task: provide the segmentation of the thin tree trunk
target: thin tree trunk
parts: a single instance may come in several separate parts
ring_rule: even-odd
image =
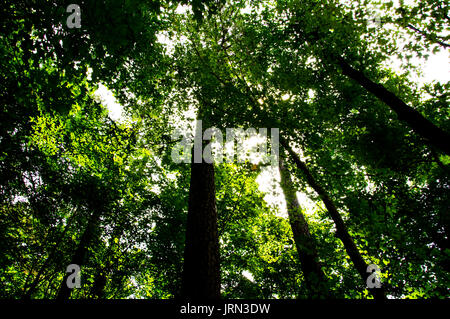
[[[22,298],[22,299],[26,300],[31,299],[31,297],[39,283],[42,275],[46,269],[49,263],[53,258],[59,247],[59,243],[64,237],[69,227],[67,224],[61,235],[58,239],[58,243],[54,246],[46,259],[43,264],[40,268],[35,278],[32,283],[28,286],[24,287],[25,292]],[[29,287],[28,289],[26,288]]]
[[[284,148],[288,151],[292,159],[299,169],[304,175],[309,186],[315,190],[315,191],[320,197],[328,211],[335,224],[336,230],[336,235],[342,242],[351,260],[366,286],[367,277],[371,274],[367,272],[368,266],[361,255],[353,239],[350,235],[344,222],[334,203],[325,190],[317,182],[309,170],[305,163],[301,161],[297,155],[288,144],[285,140],[281,139],[280,142]],[[375,288],[371,289],[368,289],[375,299],[384,299],[384,292],[382,288]]]
[[[324,298],[329,297],[328,288],[326,282],[326,278],[319,263],[317,251],[314,243],[314,239],[309,230],[307,222],[303,214],[296,195],[296,191],[294,187],[288,170],[285,166],[284,159],[280,155],[279,166],[281,180],[280,184],[286,200],[288,214],[294,240],[297,250],[306,285],[308,289],[310,298]]]
[[[364,75],[364,73],[353,68],[342,56],[332,54],[331,59],[335,61],[341,68],[344,74],[355,81],[391,108],[397,115],[400,120],[405,122],[414,132],[424,138],[431,145],[450,155],[450,134],[438,127],[428,120],[420,113],[408,105],[393,93],[388,90],[382,85],[374,82]],[[291,29],[295,31],[300,35],[299,40],[305,40],[311,43],[315,43],[319,38],[318,32],[312,32],[306,33],[300,28],[298,24],[294,24]],[[328,54],[324,59],[329,59]]]
[[[90,295],[94,298],[100,299],[104,298],[105,294],[105,289],[107,281],[108,280],[107,275],[111,270],[113,266],[117,261],[117,257],[115,253],[119,246],[119,242],[115,243],[115,238],[119,239],[123,233],[123,226],[119,225],[114,230],[110,240],[110,244],[107,250],[106,255],[105,266],[103,267],[99,266],[99,268],[95,276],[94,282],[92,286],[90,291]]]
[[[411,128],[415,132],[427,140],[429,144],[450,155],[450,134],[441,129],[428,120],[420,113],[409,106],[393,93],[389,91],[383,86],[374,82],[365,76],[363,72],[356,70],[341,57],[338,57],[337,60],[342,69],[343,73],[358,83],[391,108],[397,115],[399,119],[407,123]]]
[[[220,272],[219,247],[215,190],[214,165],[202,161],[202,163],[194,163],[194,156],[192,156],[191,170],[191,174],[186,231],[186,236],[184,256],[184,263],[182,276],[181,297],[185,299],[220,299]],[[201,132],[196,138],[201,138]]]
[[[64,238],[67,232],[71,226],[75,218],[76,212],[76,207],[74,213],[70,216],[68,221],[64,228],[63,232],[58,237],[57,243],[52,249],[48,256],[39,270],[34,280],[29,286],[27,285],[24,286],[24,293],[22,299],[26,300],[31,298],[31,297],[39,283],[42,275],[47,268],[48,264],[52,261],[55,255],[60,247],[59,244]]]
[[[101,214],[97,211],[94,211],[90,217],[86,228],[81,237],[77,248],[71,260],[70,264],[75,264],[81,267],[85,262],[86,256],[88,252],[89,246],[92,243],[99,220]],[[73,289],[70,289],[67,285],[67,280],[70,274],[66,274],[63,279],[61,283],[59,291],[55,299],[64,300],[69,299]]]

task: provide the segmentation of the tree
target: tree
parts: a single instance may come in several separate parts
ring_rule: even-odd
[[[99,298],[184,298],[190,300],[229,298],[448,298],[449,230],[448,83],[419,83],[414,76],[422,71],[415,59],[425,59],[448,47],[446,5],[435,1],[404,2],[279,0],[275,1],[80,1],[81,28],[68,28],[66,7],[52,2],[20,0],[3,5],[0,26],[0,123],[0,239],[4,253],[0,257],[1,298]],[[178,163],[171,157],[178,142],[173,133],[182,129],[185,139],[204,149],[203,132],[192,128],[195,119],[202,120],[204,129],[213,127],[225,134],[227,129],[279,128],[283,153],[276,166],[250,158],[244,162],[223,163],[202,157],[202,162]],[[102,83],[124,109],[120,120],[109,117],[110,101],[99,101],[97,90]],[[81,267],[81,288],[68,289],[66,268],[71,263]],[[367,289],[370,264],[378,265],[382,288]],[[389,67],[392,56],[399,60],[401,68]]]
[[[296,192],[293,186],[291,178],[285,166],[284,160],[282,157],[279,162],[279,167],[281,178],[281,185],[286,201],[291,227],[302,267],[304,277],[312,298],[316,297],[320,297],[324,298],[328,297],[327,285],[324,273],[322,271],[318,258],[317,252],[314,243],[315,239],[311,236],[306,219],[301,210],[301,208],[297,198]]]
[[[186,228],[186,239],[181,293],[181,297],[188,299],[218,299],[220,296],[220,272],[219,249],[217,222],[217,214],[215,192],[214,164],[206,162],[202,152],[201,163],[195,162],[194,149],[193,151],[191,170],[191,177],[189,193],[189,203]],[[202,146],[203,132],[196,132],[196,139],[200,139],[199,145]]]

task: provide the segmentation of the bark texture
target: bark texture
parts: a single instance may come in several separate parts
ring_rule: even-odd
[[[181,297],[184,299],[220,299],[220,273],[219,250],[216,203],[215,196],[214,171],[214,165],[203,162],[202,163],[191,163],[191,178],[189,195],[188,212],[186,230],[186,237],[184,257],[184,265],[182,277]]]
[[[368,265],[364,260],[360,253],[343,220],[334,203],[326,191],[315,179],[304,162],[301,161],[297,154],[296,154],[285,140],[280,140],[280,142],[284,148],[288,151],[297,168],[302,172],[309,186],[315,190],[323,202],[335,224],[336,230],[336,236],[340,239],[343,244],[345,249],[356,269],[360,275],[365,285],[368,277],[371,274],[367,272]],[[368,289],[375,299],[385,299],[383,288],[374,288],[372,289]]]
[[[308,289],[310,298],[324,298],[329,297],[328,288],[326,284],[326,277],[323,272],[320,265],[316,248],[314,243],[314,239],[309,230],[308,224],[304,216],[296,195],[296,191],[294,187],[288,170],[285,165],[284,159],[280,156],[279,166],[281,181],[281,185],[286,201],[289,219],[303,274],[305,278],[305,282]]]
[[[382,85],[375,83],[364,75],[364,73],[355,69],[342,58],[340,56],[337,60],[344,74],[354,80],[370,92],[387,105],[397,114],[398,118],[408,124],[413,131],[421,136],[431,145],[450,155],[450,134],[441,129],[428,120],[420,113],[408,105],[393,93],[389,91]]]

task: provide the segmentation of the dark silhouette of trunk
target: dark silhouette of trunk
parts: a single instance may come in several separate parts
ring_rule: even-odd
[[[286,141],[280,138],[280,143],[289,153],[293,161],[301,172],[302,172],[309,186],[315,190],[323,202],[335,224],[336,230],[336,237],[340,239],[344,245],[345,249],[356,269],[360,275],[365,285],[368,277],[371,274],[366,271],[368,266],[361,255],[353,239],[350,235],[344,222],[334,203],[325,190],[318,183],[313,176],[304,162],[303,163]],[[385,299],[383,288],[374,288],[372,289],[368,289],[375,299]]]
[[[190,185],[189,196],[183,269],[181,291],[181,297],[185,299],[220,299],[220,272],[219,247],[215,193],[214,164],[205,163],[204,159],[201,163],[194,163],[194,156],[192,156]],[[196,137],[201,139],[202,133],[197,131]]]
[[[383,86],[374,82],[365,76],[363,72],[356,70],[341,57],[338,57],[337,60],[344,74],[354,80],[391,108],[397,115],[399,119],[407,123],[412,130],[424,138],[431,145],[450,155],[450,134],[441,129],[428,120],[420,113],[409,106],[398,97]]]
[[[31,284],[24,287],[24,291],[25,291],[23,296],[22,299],[26,300],[31,299],[32,294],[33,294],[37,287],[40,281],[42,275],[47,268],[47,267],[50,262],[54,257],[59,248],[59,244],[65,236],[69,227],[70,222],[69,224],[67,224],[62,233],[58,238],[58,244],[55,244],[50,253],[43,264],[40,268],[35,278]]]
[[[302,270],[310,298],[324,298],[329,297],[328,288],[325,277],[320,265],[316,248],[306,220],[303,214],[296,195],[296,191],[294,187],[288,170],[285,166],[282,156],[279,157],[279,168],[281,179],[281,187],[285,197],[289,219]]]
[[[118,257],[114,252],[118,249],[119,243],[115,243],[115,238],[119,238],[122,236],[124,228],[121,224],[115,228],[111,237],[110,244],[105,255],[106,256],[105,265],[106,266],[102,267],[100,265],[94,278],[94,282],[91,288],[90,293],[91,297],[101,299],[105,297],[105,289],[108,279],[107,275],[111,272],[114,265],[117,261]]]
[[[76,213],[76,208],[74,214],[68,219],[67,223],[64,228],[63,232],[58,237],[57,243],[53,247],[51,251],[43,264],[40,268],[35,278],[31,284],[24,286],[24,293],[22,299],[26,300],[31,299],[32,294],[34,293],[40,281],[41,277],[46,270],[49,264],[54,258],[54,257],[60,248],[60,244],[63,239],[70,228],[75,219]]]
[[[87,225],[80,239],[80,241],[74,254],[72,257],[70,264],[75,264],[81,267],[85,262],[88,251],[90,245],[93,241],[97,228],[100,216],[100,212],[98,210],[94,210],[90,217]],[[65,300],[70,298],[72,291],[67,285],[67,279],[70,274],[66,274],[63,279],[60,286],[56,299],[61,300]]]
[[[90,293],[93,298],[99,299],[103,299],[104,297],[104,291],[107,281],[106,273],[108,268],[104,268],[106,269],[102,269],[96,274],[93,285],[91,289]]]
[[[399,120],[403,121],[417,134],[424,138],[428,144],[450,155],[450,134],[438,127],[428,120],[420,113],[408,105],[396,95],[388,90],[382,85],[374,82],[364,75],[364,73],[355,69],[341,56],[328,53],[323,56],[324,60],[330,60],[337,64],[341,67],[343,74],[352,79],[374,95],[392,109],[397,115]],[[293,24],[291,30],[296,32],[299,40],[314,43],[321,39],[319,31],[305,32],[299,24]]]
[[[100,299],[104,298],[105,294],[104,293],[107,281],[107,275],[110,271],[116,259],[111,257],[110,257],[114,250],[112,247],[116,245],[113,242],[108,248],[106,255],[107,259],[105,262],[106,265],[103,267],[99,267],[95,275],[93,284],[90,291],[90,294],[92,298]]]

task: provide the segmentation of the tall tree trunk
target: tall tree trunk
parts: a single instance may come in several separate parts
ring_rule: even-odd
[[[428,120],[420,113],[409,106],[393,93],[389,91],[383,86],[374,82],[365,76],[363,72],[356,70],[341,57],[338,57],[337,60],[344,74],[353,79],[387,105],[396,113],[399,119],[407,123],[411,128],[415,132],[427,140],[429,144],[450,155],[450,134],[441,129]]]
[[[72,257],[70,264],[75,264],[81,267],[85,262],[86,256],[88,252],[89,246],[93,241],[98,224],[100,216],[100,212],[96,210],[91,214],[85,230],[81,236],[80,241],[74,254]],[[70,274],[66,274],[63,279],[61,283],[59,291],[55,299],[61,300],[65,300],[70,298],[72,291],[67,285],[67,280]]]
[[[325,190],[318,183],[313,176],[304,162],[303,163],[286,141],[280,138],[280,142],[284,148],[288,151],[292,159],[298,168],[304,175],[309,186],[315,190],[315,191],[320,197],[328,211],[335,224],[336,230],[336,235],[342,242],[351,260],[362,279],[365,285],[370,273],[367,272],[368,266],[361,255],[353,239],[350,235],[344,222],[334,203]],[[384,299],[384,292],[382,288],[374,288],[372,289],[368,289],[375,299]]]
[[[285,166],[284,159],[280,155],[279,164],[279,168],[281,179],[281,187],[285,197],[289,219],[302,270],[305,278],[305,282],[308,289],[310,298],[324,298],[329,297],[328,288],[326,282],[326,278],[322,270],[319,262],[316,248],[306,220],[303,214],[296,195],[296,191],[294,187],[288,170]]]
[[[214,164],[205,163],[204,159],[201,163],[194,163],[194,157],[192,155],[191,172],[185,245],[181,292],[181,297],[185,299],[220,299],[220,272],[219,249],[216,203],[215,194]],[[196,139],[200,138],[200,144],[201,146],[202,134],[201,129],[196,135]]]

